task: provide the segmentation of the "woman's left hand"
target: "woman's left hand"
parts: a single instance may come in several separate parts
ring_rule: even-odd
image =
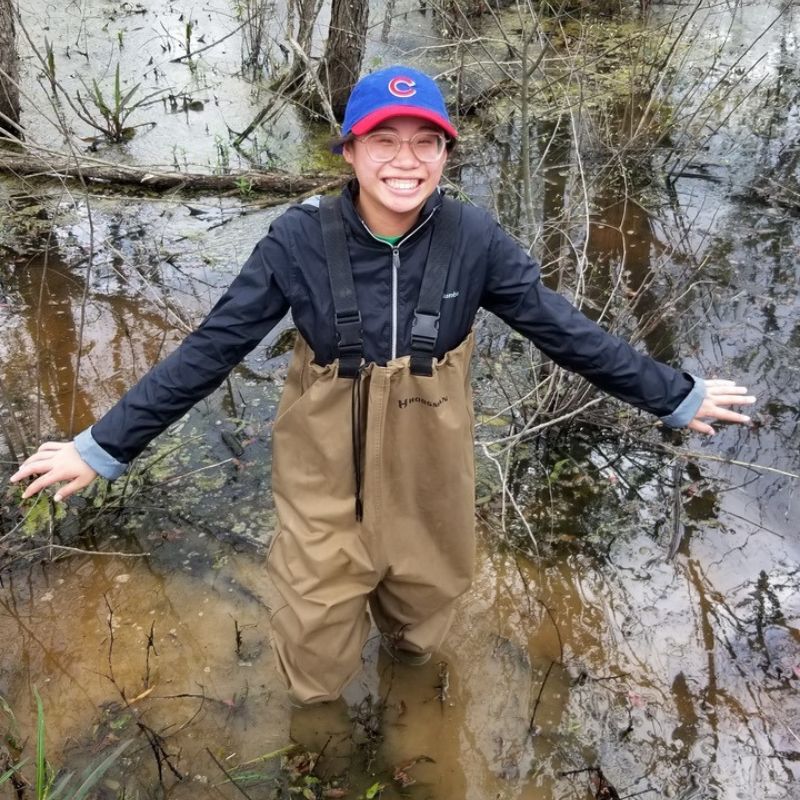
[[[705,379],[706,389],[706,395],[694,419],[687,425],[689,429],[709,435],[715,435],[715,429],[702,419],[707,419],[744,424],[748,424],[752,421],[749,416],[730,410],[724,406],[739,405],[750,405],[756,402],[756,397],[747,394],[746,387],[736,385],[734,381],[718,379]]]

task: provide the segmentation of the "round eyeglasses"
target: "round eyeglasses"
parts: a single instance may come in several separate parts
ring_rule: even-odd
[[[442,155],[448,141],[442,133],[422,131],[417,133],[409,139],[402,138],[396,133],[392,131],[381,131],[357,137],[357,141],[364,143],[367,153],[372,160],[381,163],[392,161],[399,153],[403,143],[408,143],[415,158],[422,162],[436,162]]]

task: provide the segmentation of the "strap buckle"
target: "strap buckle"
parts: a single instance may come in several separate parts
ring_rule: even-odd
[[[417,311],[415,311],[414,320],[412,327],[411,346],[412,351],[420,351],[425,354],[433,354],[438,336],[440,313],[431,314]]]
[[[339,353],[343,355],[353,355],[360,354],[362,342],[362,319],[359,311],[335,312],[335,324]]]

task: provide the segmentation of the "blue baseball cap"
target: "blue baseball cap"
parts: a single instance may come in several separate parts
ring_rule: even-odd
[[[353,134],[357,136],[364,135],[387,119],[398,116],[412,116],[432,122],[452,138],[459,136],[450,121],[442,94],[433,79],[424,73],[406,66],[396,65],[369,74],[361,78],[353,88],[347,103],[342,131],[343,135]]]

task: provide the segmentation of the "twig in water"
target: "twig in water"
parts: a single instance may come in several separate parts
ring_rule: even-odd
[[[538,544],[532,529],[525,515],[516,500],[507,483],[507,472],[504,471],[499,459],[492,455],[487,444],[481,444],[482,448],[485,455],[495,466],[501,481],[502,487],[502,494],[504,505],[506,498],[509,500],[519,519],[525,528],[537,559],[539,558],[539,553]],[[505,523],[502,528],[505,534]]]
[[[234,394],[232,382],[229,375],[226,378],[226,387],[233,414],[237,418],[241,416],[240,412],[237,406]]]
[[[595,683],[601,683],[606,681],[617,680],[626,678],[630,677],[630,673],[626,672],[604,676],[590,678],[591,681]]]
[[[683,449],[661,442],[655,442],[638,437],[634,437],[634,443],[646,449],[664,453],[688,460],[704,460],[766,472],[800,480],[800,474],[753,462],[744,461],[697,451]],[[610,427],[595,419],[587,418],[583,420],[583,424],[606,428]]]
[[[237,27],[219,39],[199,49],[181,55],[170,60],[170,63],[178,63],[191,58],[220,44],[236,34],[250,22],[251,18],[248,18]]]
[[[528,728],[528,736],[532,736],[534,732],[534,724],[535,718],[541,699],[545,687],[552,669],[556,662],[551,661],[540,686],[538,694],[531,715]]]
[[[130,700],[126,701],[127,706],[132,706],[137,703],[145,699],[153,693],[155,687],[151,687],[146,689],[140,693]]]
[[[156,759],[159,778],[159,783],[163,788],[163,764],[165,763],[175,777],[179,780],[184,780],[185,776],[176,769],[172,764],[170,760],[170,755],[166,750],[163,744],[163,739],[158,733],[148,726],[137,720],[137,727],[143,732],[149,743]]]
[[[208,747],[206,747],[206,751],[219,769],[224,773],[226,777],[237,790],[245,797],[249,800],[253,800],[251,796],[241,787],[233,776],[221,763],[214,755]]]
[[[646,440],[637,437],[636,442],[644,448],[664,453],[687,460],[704,460],[766,472],[800,480],[800,474],[753,462],[744,461],[697,451],[683,449],[661,442]],[[587,419],[586,424],[597,424],[595,420]]]
[[[687,458],[701,459],[711,461],[763,471],[772,473],[795,479],[800,479],[800,474],[795,473],[777,468],[759,464],[754,462],[748,462],[692,451],[681,451],[664,445],[664,448],[668,451]]]
[[[148,635],[146,647],[145,682],[144,680],[145,687],[150,687],[150,654],[151,650],[157,656],[157,652],[155,648],[154,639],[154,621],[153,621]]]
[[[52,549],[70,552],[78,554],[96,556],[108,556],[132,558],[145,557],[150,556],[150,552],[136,553],[132,553],[116,551],[97,551],[49,543],[48,547]]]
[[[298,749],[299,745],[295,743],[291,744],[257,757],[241,763],[239,766],[248,766],[253,764],[265,762],[290,753]]]
[[[235,650],[237,657],[241,657],[242,639],[242,634],[241,629],[238,624],[238,620],[234,619],[235,635]]]
[[[211,469],[233,462],[234,458],[229,458],[221,461],[180,474],[168,477],[163,479],[162,483],[168,483],[174,481]]]
[[[667,561],[672,561],[681,545],[684,533],[684,528],[682,521],[681,483],[682,473],[682,463],[680,459],[676,459],[672,466],[673,495],[672,512],[672,535],[667,556]]]
[[[327,749],[333,737],[332,735],[329,735],[326,741],[320,750],[316,757],[311,764],[308,771],[312,776],[320,760]]]
[[[103,596],[108,612],[107,624],[109,632],[108,662],[109,672],[109,679],[116,687],[116,682],[114,678],[112,658],[114,641],[113,618],[114,613],[106,594],[103,595]]]
[[[514,562],[521,580],[525,589],[528,608],[528,616],[532,616],[531,593],[529,583],[521,568],[518,556],[515,554]]]

